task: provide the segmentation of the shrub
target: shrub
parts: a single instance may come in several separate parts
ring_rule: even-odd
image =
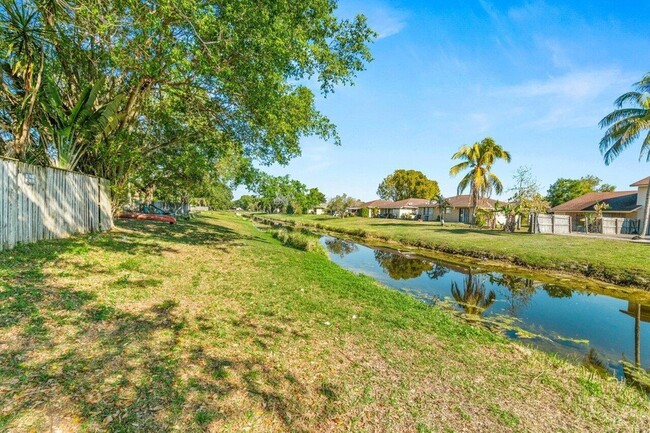
[[[316,236],[308,234],[303,232],[291,231],[284,229],[280,229],[273,232],[273,236],[285,245],[308,252],[316,252],[325,254],[325,250],[319,242],[319,238]]]
[[[369,217],[370,213],[368,208],[361,208],[360,211],[360,216],[365,218]]]

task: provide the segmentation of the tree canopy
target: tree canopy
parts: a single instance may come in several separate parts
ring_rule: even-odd
[[[252,187],[256,195],[256,201],[254,208],[270,213],[274,212],[293,213],[305,213],[310,209],[325,201],[325,196],[316,188],[309,189],[306,185],[299,181],[290,179],[288,175],[275,177],[262,173],[258,173],[257,179]]]
[[[337,18],[335,0],[277,0],[228,2],[181,0],[121,0],[105,2],[90,0],[46,1],[27,0],[23,1],[0,0],[0,154],[31,162],[57,165],[110,179],[118,195],[124,195],[132,180],[156,172],[172,178],[177,173],[166,170],[168,154],[174,159],[191,149],[193,158],[185,160],[181,178],[207,164],[213,167],[226,159],[226,170],[208,179],[246,181],[252,164],[286,163],[300,153],[299,139],[307,134],[340,143],[335,126],[315,108],[313,91],[303,84],[308,77],[317,82],[323,95],[332,92],[337,85],[349,83],[371,58],[367,45],[374,36],[361,15],[349,20]]]
[[[338,195],[330,199],[327,204],[327,208],[332,214],[337,215],[344,218],[347,214],[347,209],[356,203],[357,201],[356,199],[346,194],[341,194],[343,195]]]
[[[601,184],[601,180],[597,177],[592,175],[588,175],[578,179],[560,178],[550,185],[547,194],[547,199],[552,207],[563,203],[591,192],[606,192],[615,190],[615,186],[607,184]]]
[[[378,187],[377,194],[382,199],[396,201],[413,198],[431,199],[440,192],[438,184],[435,180],[428,179],[422,172],[414,170],[409,170],[399,169],[385,178]]]

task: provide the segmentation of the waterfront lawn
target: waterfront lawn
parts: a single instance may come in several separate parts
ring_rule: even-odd
[[[111,431],[122,432],[207,431],[298,432],[305,431],[468,432],[491,431],[639,431],[650,428],[648,399],[634,389],[564,361],[505,340],[456,320],[445,312],[339,268],[319,252],[306,252],[285,246],[244,219],[228,214],[210,214],[172,226],[145,221],[120,221],[114,232],[20,247],[13,251],[0,253],[0,431]]]
[[[629,242],[607,239],[583,238],[576,236],[548,235],[521,233],[506,233],[502,231],[485,230],[459,224],[447,224],[443,227],[437,222],[420,222],[408,220],[351,217],[342,219],[328,216],[300,215],[282,215],[274,214],[260,216],[295,222],[359,234],[377,238],[437,249],[447,252],[496,259],[534,268],[572,272],[614,283],[639,285],[650,289],[650,244]]]

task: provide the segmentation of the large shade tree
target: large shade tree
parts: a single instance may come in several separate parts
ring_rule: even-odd
[[[605,164],[609,165],[614,160],[625,150],[639,139],[641,140],[641,146],[639,160],[643,159],[650,162],[650,72],[635,84],[635,89],[622,95],[614,102],[616,109],[602,119],[598,125],[602,128],[607,128],[600,144],[600,150],[603,155]],[[647,236],[650,217],[650,183],[646,189],[645,202],[645,207],[642,228],[642,234]]]
[[[477,206],[483,198],[491,196],[493,192],[499,194],[503,192],[503,185],[500,179],[491,171],[492,167],[496,160],[503,160],[510,163],[511,158],[510,153],[505,150],[490,137],[487,137],[480,142],[476,142],[472,145],[463,145],[452,157],[452,159],[463,161],[453,166],[450,170],[450,175],[455,176],[462,172],[466,173],[459,183],[457,191],[459,195],[469,189],[470,197],[470,204],[472,208],[473,216],[475,219]]]
[[[421,171],[400,169],[385,178],[378,187],[377,193],[380,199],[397,201],[412,198],[416,198],[431,199],[440,192],[439,187],[437,182],[428,178]]]
[[[43,1],[33,0],[0,0],[0,153],[23,160],[71,164],[83,172],[111,179],[118,195],[135,176],[169,152],[176,153],[199,142],[203,154],[206,147],[213,147],[209,154],[226,154],[245,172],[255,162],[262,164],[283,163],[300,154],[300,138],[311,134],[336,143],[340,142],[334,125],[316,109],[314,92],[304,84],[308,77],[319,84],[321,94],[331,93],[337,85],[349,83],[371,58],[367,45],[374,36],[363,16],[340,20],[336,14],[336,0],[247,0],[232,2],[181,0],[121,0],[104,2],[92,0]],[[87,122],[88,116],[99,118],[97,122]]]

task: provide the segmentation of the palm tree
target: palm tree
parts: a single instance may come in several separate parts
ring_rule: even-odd
[[[442,226],[444,226],[444,217],[446,210],[450,207],[450,203],[447,198],[444,197],[442,193],[438,192],[432,199],[435,203],[440,215],[440,221]]]
[[[33,141],[32,128],[36,114],[36,106],[44,73],[44,48],[45,44],[44,29],[38,11],[24,2],[1,0],[0,5],[0,45],[4,50],[0,62],[0,129],[8,132],[8,140],[4,137],[0,138],[0,152],[10,157],[24,160]]]
[[[600,121],[599,126],[607,129],[604,136],[600,142],[600,150],[603,155],[605,164],[608,165],[622,152],[644,134],[645,136],[641,145],[639,160],[645,157],[646,162],[650,161],[650,73],[647,73],[641,81],[635,84],[636,91],[628,92],[620,96],[614,103],[617,108]],[[650,185],[649,183],[646,193],[642,235],[647,236],[650,216]],[[631,105],[626,107],[623,105]]]
[[[511,158],[510,154],[506,151],[491,138],[487,137],[480,142],[476,142],[472,145],[463,145],[458,152],[453,155],[452,159],[464,160],[450,169],[450,175],[454,176],[463,171],[467,170],[467,172],[458,185],[458,195],[462,194],[468,187],[470,191],[470,206],[472,207],[473,219],[476,219],[476,211],[481,198],[488,197],[494,192],[500,194],[503,190],[503,185],[499,178],[490,171],[495,160],[500,159],[510,162]]]
[[[83,90],[77,103],[71,107],[65,102],[56,84],[52,79],[48,79],[43,87],[42,109],[45,114],[45,125],[41,138],[45,144],[47,156],[51,166],[70,170],[74,170],[82,157],[89,148],[100,139],[109,135],[116,128],[120,118],[119,111],[124,98],[120,95],[105,104],[98,104],[98,96],[104,85],[104,79],[100,79],[93,85],[87,85]]]

